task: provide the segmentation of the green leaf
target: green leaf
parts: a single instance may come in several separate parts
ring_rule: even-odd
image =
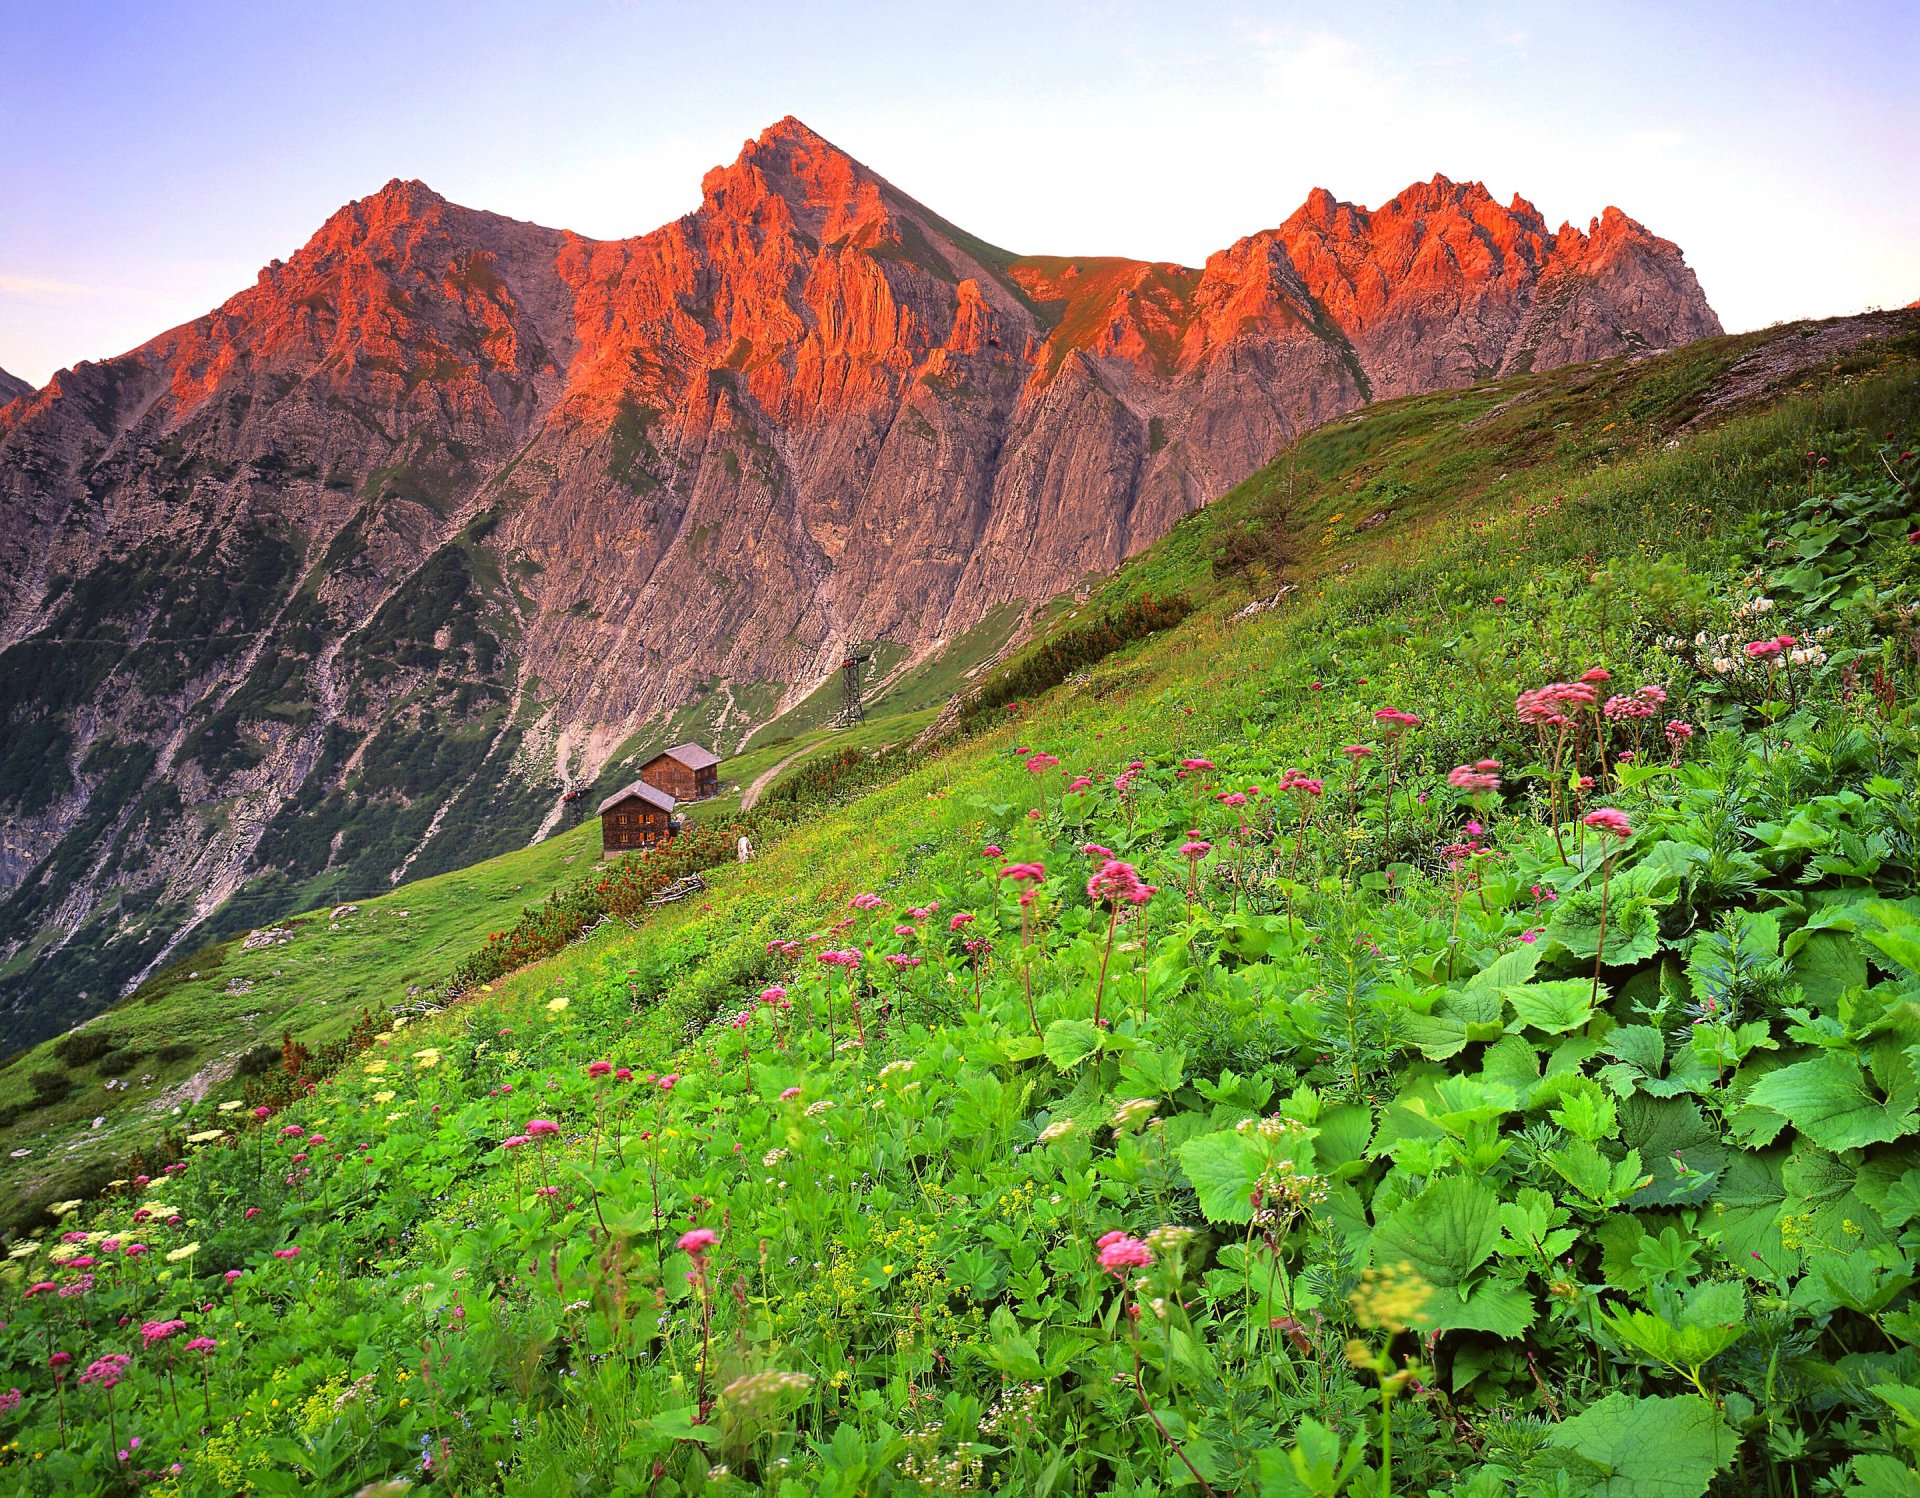
[[[1100,1049],[1100,1031],[1090,1020],[1059,1020],[1047,1025],[1043,1049],[1048,1060],[1061,1072],[1070,1071]]]
[[[1494,1251],[1500,1237],[1499,1198],[1492,1188],[1477,1177],[1454,1175],[1432,1179],[1418,1195],[1408,1198],[1376,1227],[1373,1239],[1373,1261],[1381,1266],[1403,1260],[1432,1285],[1441,1289],[1458,1288]]]
[[[1505,1339],[1520,1338],[1534,1322],[1537,1312],[1532,1298],[1522,1286],[1490,1282],[1478,1285],[1463,1303],[1437,1297],[1430,1299],[1423,1311],[1424,1327],[1436,1331],[1456,1330],[1481,1332]]]
[[[1178,1153],[1183,1169],[1197,1193],[1202,1210],[1211,1222],[1243,1223],[1251,1220],[1252,1211],[1251,1194],[1265,1166],[1256,1140],[1232,1129],[1195,1137],[1179,1147]]]
[[[1849,1055],[1828,1051],[1766,1074],[1750,1091],[1748,1102],[1785,1116],[1801,1134],[1823,1148],[1836,1152],[1895,1139],[1920,1129],[1920,1110],[1910,1061],[1900,1056],[1901,1068],[1888,1067],[1896,1087],[1885,1097],[1876,1092],[1866,1071]]]
[[[1652,902],[1642,895],[1608,900],[1604,960],[1609,966],[1641,962],[1659,949],[1658,919]],[[1591,960],[1600,949],[1600,892],[1584,888],[1562,898],[1547,926],[1547,940],[1575,958]]]
[[[1593,1012],[1591,980],[1560,980],[1528,983],[1507,990],[1506,997],[1512,1003],[1518,1023],[1552,1034],[1566,1033],[1586,1024]]]
[[[1548,1446],[1574,1459],[1566,1464],[1577,1478],[1587,1479],[1578,1490],[1602,1498],[1701,1498],[1715,1474],[1730,1465],[1738,1449],[1739,1437],[1709,1402],[1696,1395],[1666,1398],[1639,1398],[1616,1392],[1554,1428]]]

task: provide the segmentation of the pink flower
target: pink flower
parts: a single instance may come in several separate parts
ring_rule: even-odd
[[[1420,725],[1423,720],[1417,715],[1393,708],[1384,708],[1375,711],[1374,716],[1389,735],[1396,734],[1402,730]]]
[[[1451,786],[1475,794],[1495,792],[1501,788],[1501,778],[1496,771],[1482,771],[1473,766],[1461,765],[1453,768],[1448,775],[1448,781]]]
[[[1066,788],[1068,794],[1078,793],[1085,790],[1094,783],[1092,777],[1083,774],[1074,778]]]
[[[1085,855],[1092,858],[1108,859],[1114,857],[1113,850],[1097,844],[1089,843],[1081,846],[1080,851]]]
[[[1657,684],[1648,684],[1636,689],[1635,695],[1647,702],[1657,706],[1664,705],[1668,699],[1666,691]]]
[[[1088,897],[1096,903],[1117,904],[1122,901],[1136,905],[1143,905],[1157,892],[1155,887],[1144,884],[1133,865],[1119,860],[1107,860],[1087,882]]]
[[[252,1116],[259,1120],[264,1120],[271,1116],[271,1110],[265,1106],[258,1106],[252,1112]]]
[[[782,1091],[779,1095],[779,1100],[786,1101],[796,1098],[801,1095],[801,1088],[797,1086],[791,1086]]]
[[[1633,833],[1631,823],[1626,813],[1614,808],[1601,808],[1587,814],[1582,820],[1585,825],[1598,831],[1624,839]]]
[[[770,986],[763,990],[759,996],[760,1002],[765,1005],[779,1005],[787,999],[787,991],[784,986],[775,984]]]
[[[56,1351],[48,1357],[48,1364],[51,1368],[59,1369],[71,1364],[73,1360],[72,1355],[63,1351]]]
[[[1600,684],[1611,680],[1611,673],[1603,668],[1596,667],[1587,671],[1579,678],[1580,682],[1588,684]]]
[[[632,1069],[625,1067],[616,1069],[615,1076],[616,1081],[621,1082],[626,1082],[631,1081],[634,1075]]]
[[[531,1142],[530,1137],[525,1134],[515,1134],[503,1140],[502,1145],[503,1149],[512,1150],[522,1147]]]
[[[166,1340],[177,1332],[185,1329],[185,1320],[148,1321],[142,1324],[140,1332],[147,1347]]]
[[[704,1228],[696,1228],[685,1233],[678,1239],[678,1247],[683,1251],[697,1257],[705,1254],[717,1241],[717,1234],[712,1230]]]
[[[834,950],[816,954],[816,962],[829,966],[836,966],[850,970],[858,966],[861,960],[860,952],[853,950]]]
[[[1675,719],[1668,722],[1664,731],[1667,738],[1676,747],[1690,740],[1696,733],[1694,726],[1682,720]]]
[[[1545,928],[1532,928],[1523,932],[1519,940],[1526,944],[1535,944]]]
[[[1126,1270],[1146,1267],[1152,1263],[1151,1250],[1145,1242],[1115,1230],[1103,1236],[1098,1242],[1098,1261],[1102,1269],[1120,1279],[1124,1279]]]
[[[668,1073],[659,1077],[657,1084],[663,1091],[670,1091],[676,1086],[680,1079],[680,1073]]]
[[[134,1258],[145,1254],[150,1251],[147,1245],[136,1242],[127,1245],[122,1251],[125,1257]]]
[[[1179,850],[1182,856],[1195,860],[1202,858],[1212,851],[1212,846],[1209,842],[1195,839],[1184,843]]]
[[[1247,796],[1240,792],[1225,792],[1216,794],[1216,800],[1228,806],[1235,807],[1244,806],[1247,802]]]
[[[297,1258],[302,1250],[297,1246],[292,1246],[275,1250],[273,1256],[278,1259],[289,1260]]]
[[[229,1285],[243,1276],[243,1271],[236,1269],[226,1271],[224,1278]]]
[[[1000,870],[999,877],[1005,879],[1013,879],[1019,882],[1043,882],[1047,874],[1044,865],[1036,862],[1010,864]]]
[[[1197,757],[1182,759],[1181,764],[1184,769],[1191,771],[1211,771],[1217,767],[1211,760]]]
[[[103,1389],[110,1390],[120,1382],[131,1359],[127,1354],[109,1353],[91,1363],[78,1380],[83,1384],[94,1383]]]
[[[1343,748],[1342,753],[1356,763],[1372,757],[1377,752],[1372,746],[1361,744],[1350,744]]]
[[[587,1071],[590,1078],[599,1078],[611,1074],[613,1067],[611,1061],[597,1060],[588,1064]]]
[[[950,918],[949,927],[950,932],[957,932],[967,925],[973,923],[976,918],[972,913],[959,913]]]
[[[183,1350],[187,1352],[202,1352],[210,1355],[217,1348],[217,1340],[210,1337],[202,1336],[193,1339],[184,1344]]]
[[[998,858],[1003,856],[1002,850],[998,845],[990,844],[983,849],[983,856],[989,858]]]
[[[853,897],[850,903],[853,907],[863,910],[870,910],[878,908],[884,903],[881,897],[872,893],[864,893]]]
[[[558,1135],[561,1131],[557,1122],[545,1119],[536,1118],[529,1121],[524,1132],[529,1138],[547,1135]]]
[[[54,1281],[39,1281],[30,1286],[23,1294],[24,1298],[31,1298],[43,1293],[55,1292],[58,1287]]]
[[[1750,641],[1743,646],[1744,652],[1751,658],[1757,660],[1779,655],[1783,647],[1778,638]]]
[[[301,1135],[306,1132],[301,1126],[295,1125],[289,1125],[282,1128],[281,1133],[283,1137],[292,1137]]]
[[[250,1206],[245,1211],[243,1215],[243,1220],[250,1220],[259,1214],[262,1209],[257,1206]]]
[[[1035,774],[1042,774],[1056,767],[1060,763],[1057,758],[1044,752],[1035,754],[1026,761],[1026,769]]]

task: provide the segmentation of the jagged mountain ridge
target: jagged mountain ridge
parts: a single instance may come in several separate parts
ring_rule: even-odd
[[[551,767],[588,779],[630,750],[669,709],[718,689],[750,719],[806,692],[856,636],[929,652],[1010,600],[1040,600],[1126,556],[1250,472],[1296,432],[1373,398],[1688,340],[1720,330],[1679,250],[1612,208],[1583,233],[1439,176],[1370,211],[1317,192],[1290,218],[1191,267],[1102,258],[1019,257],[975,239],[789,118],[708,175],[694,213],[634,240],[594,241],[450,204],[419,183],[398,182],[337,212],[301,250],[216,310],[115,360],[76,367],[0,413],[0,700],[11,742],[0,760],[1,1000],[33,963],[98,1002],[227,900],[229,924],[461,863],[525,839],[548,812]]]
[[[28,382],[12,374],[4,369],[0,369],[0,405],[7,404],[23,395],[30,394],[33,388]]]

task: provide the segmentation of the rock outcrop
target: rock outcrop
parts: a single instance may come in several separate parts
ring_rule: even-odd
[[[1118,562],[1263,463],[1293,434],[1372,399],[1676,343],[1720,330],[1679,250],[1612,207],[1582,232],[1439,176],[1370,211],[1318,191],[1288,219],[1189,267],[1108,258],[1022,257],[980,242],[789,118],[708,175],[695,212],[634,240],[595,241],[456,206],[416,182],[398,182],[337,212],[299,252],[207,316],[0,406],[0,878],[0,957],[43,943],[32,991],[73,1015],[97,1006],[217,909],[222,930],[466,861],[526,840],[554,803],[552,780],[614,773],[670,712],[719,693],[742,724],[800,699],[835,667],[848,639],[885,636],[912,656],[934,652],[1006,603],[1036,601]]]
[[[0,405],[5,405],[20,397],[31,393],[33,387],[25,380],[13,375],[4,369],[0,369]]]

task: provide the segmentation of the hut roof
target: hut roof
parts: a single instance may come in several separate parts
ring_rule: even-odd
[[[619,803],[636,797],[663,811],[670,813],[674,810],[676,803],[674,797],[644,782],[636,780],[605,799],[599,806],[599,814],[603,815]]]
[[[717,765],[721,757],[698,743],[689,742],[664,750],[647,763],[651,764],[662,758],[672,758],[687,768],[696,771]]]

